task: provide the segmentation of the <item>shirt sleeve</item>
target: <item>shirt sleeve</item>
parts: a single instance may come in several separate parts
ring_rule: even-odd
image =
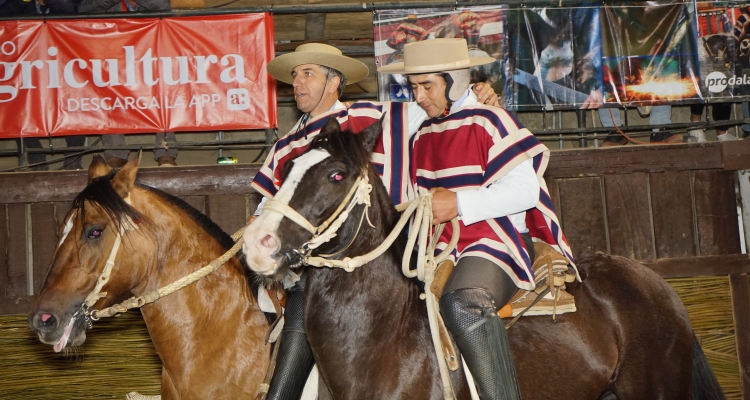
[[[407,110],[408,115],[409,133],[410,137],[416,134],[420,127],[422,123],[426,120],[428,116],[424,110],[415,102],[409,102]]]
[[[264,206],[268,199],[267,197],[263,196],[256,209],[253,215],[255,216],[259,216],[260,215],[262,211]]]
[[[539,200],[540,185],[531,160],[526,160],[515,167],[505,175],[487,187],[477,189],[458,191],[457,196],[458,209],[463,222],[466,225],[489,219],[512,215],[535,207]]]

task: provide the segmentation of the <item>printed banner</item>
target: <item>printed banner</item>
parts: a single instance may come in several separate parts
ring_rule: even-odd
[[[490,82],[503,104],[505,99],[505,74],[504,67],[505,49],[501,6],[475,7],[469,9],[443,10],[433,9],[379,11],[373,16],[376,66],[381,66],[403,61],[403,47],[406,43],[437,38],[465,38],[469,46],[469,54],[473,57],[492,57],[498,59],[494,63],[472,68],[472,81]],[[412,101],[413,96],[407,80],[403,75],[379,74],[378,78],[379,88],[379,98],[383,101]]]
[[[699,43],[698,50],[703,97],[712,101],[750,95],[750,6],[727,6],[726,2],[697,2]]]
[[[582,6],[575,8],[548,8],[510,9],[505,12],[508,37],[508,106],[512,109],[529,109],[600,108],[603,102],[599,7],[590,7]]]
[[[618,103],[622,105],[635,105],[671,103],[687,100],[697,100],[701,99],[697,59],[697,44],[692,3],[627,2],[611,3],[602,8],[602,48],[605,102]]]
[[[0,22],[0,137],[120,133],[134,133],[274,128],[277,124],[275,84],[264,68],[274,55],[273,26],[271,14],[244,14],[240,15],[157,19],[103,19]]]

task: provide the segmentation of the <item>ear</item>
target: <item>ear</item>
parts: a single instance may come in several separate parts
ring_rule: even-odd
[[[335,115],[332,115],[324,126],[321,130],[320,133],[322,135],[334,133],[342,131],[339,123]]]
[[[338,94],[339,86],[341,81],[339,76],[333,76],[332,78],[328,80],[326,90],[330,93],[334,93]]]
[[[138,163],[137,158],[126,163],[115,175],[111,183],[113,188],[121,197],[126,198],[134,187],[135,180],[138,169]]]
[[[386,113],[384,113],[380,120],[374,123],[368,127],[363,130],[360,134],[362,137],[362,142],[365,149],[368,153],[372,152],[378,139],[381,135],[383,122],[386,116]]]
[[[112,169],[100,155],[95,155],[89,167],[88,174],[88,183],[91,183],[93,179],[103,176],[108,175]]]

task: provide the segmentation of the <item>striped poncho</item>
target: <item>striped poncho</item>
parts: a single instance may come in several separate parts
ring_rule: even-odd
[[[395,205],[405,200],[408,187],[408,142],[409,138],[407,112],[408,103],[381,103],[357,102],[348,109],[335,109],[320,115],[308,122],[304,128],[299,130],[294,129],[274,145],[252,183],[253,188],[268,198],[273,198],[281,186],[283,166],[287,162],[294,159],[306,150],[332,115],[337,118],[342,129],[358,133],[379,120],[385,112],[386,118],[383,122],[383,133],[376,144],[371,159]]]
[[[431,188],[442,187],[455,191],[488,187],[522,162],[532,160],[540,185],[540,198],[536,207],[526,211],[526,224],[532,237],[550,244],[567,257],[574,267],[572,253],[559,225],[552,202],[542,177],[549,161],[549,150],[511,115],[501,109],[479,105],[474,105],[458,109],[446,117],[428,119],[423,123],[418,133],[412,138],[410,164],[412,191],[411,196],[428,193]],[[535,286],[531,269],[532,261],[525,250],[520,234],[507,216],[478,222],[467,226],[460,221],[460,235],[458,244],[452,255],[454,263],[466,256],[477,256],[490,260],[508,273],[520,289],[532,290]],[[440,239],[438,250],[444,249],[450,240],[452,229],[448,224]]]

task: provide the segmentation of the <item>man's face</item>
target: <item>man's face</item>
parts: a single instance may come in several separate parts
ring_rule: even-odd
[[[409,75],[408,79],[410,83],[417,103],[423,108],[430,118],[433,118],[442,115],[448,103],[445,93],[447,84],[444,78],[440,74],[432,73],[431,74],[413,75]]]
[[[312,112],[319,104],[323,96],[326,85],[326,75],[317,64],[303,64],[294,68],[292,72],[294,94],[298,109],[306,113]]]

